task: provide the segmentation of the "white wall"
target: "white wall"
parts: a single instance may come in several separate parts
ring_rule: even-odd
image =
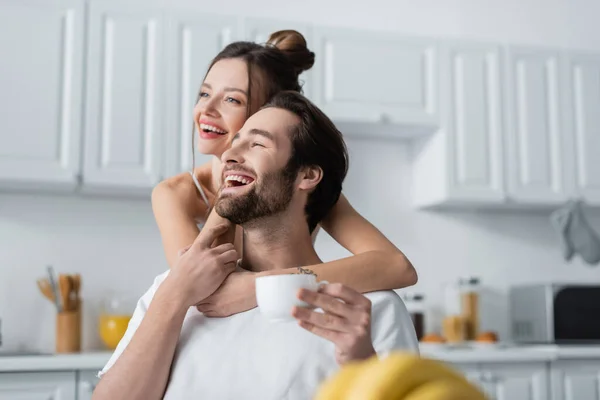
[[[139,295],[165,267],[160,239],[147,201],[120,200],[0,194],[0,315],[6,348],[24,346],[52,350],[54,328],[50,304],[36,291],[35,278],[43,276],[45,265],[51,262],[59,272],[82,272],[84,280],[85,309],[84,348],[99,347],[94,324],[99,302],[108,289]],[[408,147],[402,144],[352,140],[349,144],[352,164],[345,191],[355,207],[403,249],[418,268],[420,281],[415,289],[425,292],[432,307],[438,307],[440,300],[437,295],[442,284],[464,274],[477,274],[490,289],[483,322],[485,327],[506,334],[506,310],[504,294],[508,285],[515,283],[569,279],[599,280],[600,273],[578,261],[568,265],[562,261],[556,237],[548,222],[548,215],[521,212],[503,213],[448,213],[417,212],[410,208],[410,167]],[[202,2],[203,11],[241,14],[344,26],[397,30],[405,33],[551,46],[566,46],[588,49],[600,49],[596,16],[600,14],[600,4],[582,0],[485,1],[481,0],[424,0],[420,1],[374,0],[367,2],[326,1],[309,0],[291,8],[289,1],[235,0],[227,3],[229,11],[220,9],[217,2]],[[347,255],[323,234],[316,245],[324,260]],[[384,186],[372,179],[385,170]],[[600,231],[600,218],[595,215],[595,227]]]

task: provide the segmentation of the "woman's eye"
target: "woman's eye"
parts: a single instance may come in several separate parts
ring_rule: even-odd
[[[241,102],[240,101],[236,99],[231,97],[227,97],[225,101],[230,103],[241,104]]]
[[[200,98],[204,97],[208,97],[209,96],[207,92],[200,92],[199,96]]]
[[[266,147],[262,144],[257,142],[253,142],[252,145],[252,147]]]

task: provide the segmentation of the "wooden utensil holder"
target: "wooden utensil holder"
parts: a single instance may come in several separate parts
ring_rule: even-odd
[[[78,306],[76,310],[57,313],[56,322],[56,353],[70,353],[79,352],[81,349],[81,307]]]

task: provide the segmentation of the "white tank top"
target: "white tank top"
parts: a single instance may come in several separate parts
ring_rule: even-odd
[[[208,208],[210,208],[210,205],[206,195],[205,194],[197,178],[193,172],[191,171],[189,172],[192,178],[194,183],[198,190],[201,196]]]

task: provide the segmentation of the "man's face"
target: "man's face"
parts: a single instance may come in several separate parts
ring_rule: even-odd
[[[288,133],[292,127],[300,122],[297,116],[286,110],[275,108],[268,108],[259,111],[248,119],[238,134],[234,137],[231,148],[222,155],[223,166],[223,185],[220,190],[215,208],[219,215],[239,225],[265,217],[271,216],[286,210],[294,195],[297,172],[287,165],[291,155],[291,141]]]

